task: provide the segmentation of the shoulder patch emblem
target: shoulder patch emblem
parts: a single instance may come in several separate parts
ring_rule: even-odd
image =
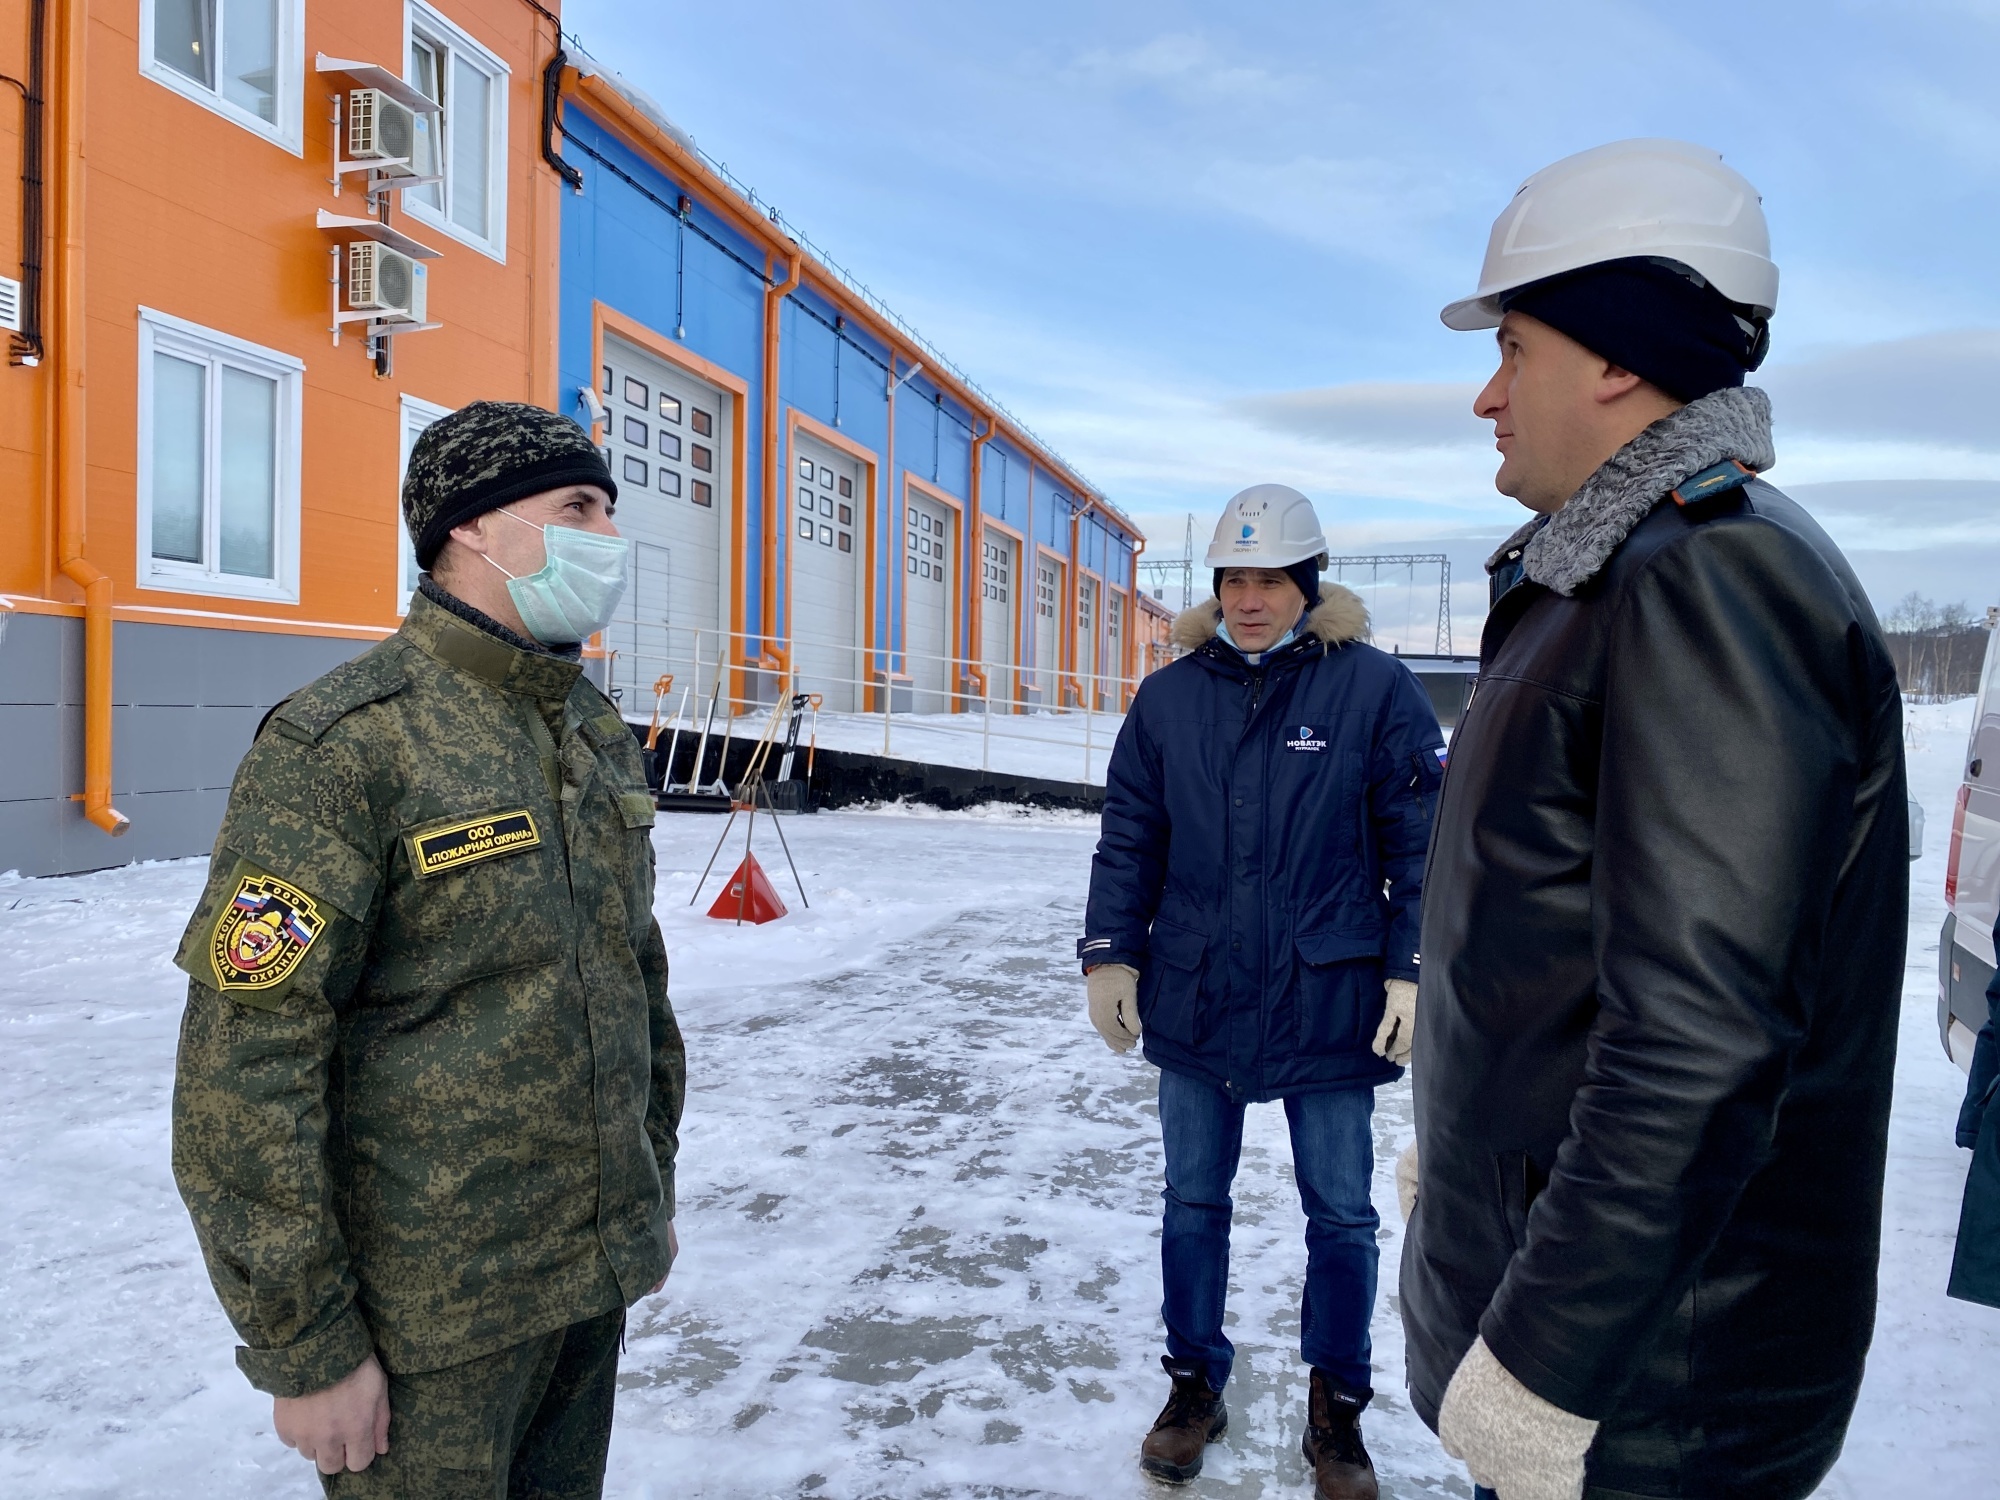
[[[409,837],[413,869],[419,877],[434,875],[477,861],[539,846],[542,837],[531,813],[524,809],[486,815]]]
[[[214,923],[209,946],[211,962],[219,991],[271,991],[290,978],[324,927],[315,900],[286,881],[266,874],[244,874],[239,878],[236,890]]]
[[[1694,474],[1670,492],[1670,497],[1679,508],[1685,509],[1733,492],[1757,477],[1756,471],[1736,460],[1729,459]]]

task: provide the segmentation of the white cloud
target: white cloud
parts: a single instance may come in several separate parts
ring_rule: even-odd
[[[1302,91],[1307,83],[1301,76],[1277,73],[1263,67],[1225,60],[1217,47],[1205,37],[1191,33],[1167,33],[1125,50],[1094,49],[1082,54],[1064,71],[1073,82],[1110,91],[1136,87],[1155,88],[1179,102],[1206,105],[1249,101],[1263,104]]]
[[[1983,452],[2000,452],[2000,329],[1962,329],[1858,346],[1763,372],[1757,380],[1772,393],[1774,411],[1782,429],[1852,441],[1887,441]]]
[[[2000,116],[1978,99],[1959,94],[1924,77],[1908,76],[1881,89],[1883,112],[1963,168],[1990,175],[2000,164]]]
[[[1220,381],[1188,377],[1146,362],[1141,352],[1109,347],[1078,330],[1050,326],[961,303],[919,300],[908,311],[948,348],[977,348],[980,379],[1129,514],[1212,510],[1236,490],[1257,482],[1289,483],[1315,497],[1366,499],[1370,519],[1401,510],[1401,528],[1478,526],[1513,505],[1491,489],[1497,459],[1468,418],[1474,441],[1454,446],[1352,441],[1274,425]],[[1381,386],[1393,408],[1399,385]]]
[[[1470,383],[1377,381],[1234,398],[1228,403],[1231,410],[1256,426],[1312,440],[1373,450],[1491,445],[1491,426],[1472,415],[1472,403],[1479,387]]]
[[[1813,513],[1844,548],[1895,552],[1959,546],[2000,547],[2000,480],[1927,480],[1899,478],[1797,483],[1787,486],[1787,492]]]

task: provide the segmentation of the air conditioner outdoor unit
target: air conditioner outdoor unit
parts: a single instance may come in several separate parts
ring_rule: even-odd
[[[356,162],[392,161],[398,164],[384,166],[381,170],[396,175],[418,175],[417,153],[419,137],[415,113],[379,89],[366,88],[351,90],[348,97],[347,157]]]
[[[419,261],[374,241],[355,241],[347,246],[346,284],[348,308],[355,311],[371,311],[421,324],[426,321],[427,268]]]

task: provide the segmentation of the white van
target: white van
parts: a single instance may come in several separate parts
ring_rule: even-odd
[[[2000,908],[2000,629],[1990,634],[1976,699],[1964,770],[1953,813],[1945,887],[1948,912],[1941,930],[1938,1016],[1941,1038],[1948,1056],[1962,1067],[1968,1067],[1974,1038],[1987,1017],[1986,991],[1997,966],[1993,935]]]

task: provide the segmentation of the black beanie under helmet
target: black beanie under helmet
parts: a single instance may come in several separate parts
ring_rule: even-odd
[[[1519,311],[1555,328],[1599,356],[1648,381],[1680,402],[1691,402],[1722,388],[1742,386],[1746,373],[1760,366],[1768,344],[1768,323],[1756,310],[1730,302],[1697,274],[1678,263],[1650,257],[1634,257],[1601,263],[1537,281],[1500,296],[1502,311]]]

